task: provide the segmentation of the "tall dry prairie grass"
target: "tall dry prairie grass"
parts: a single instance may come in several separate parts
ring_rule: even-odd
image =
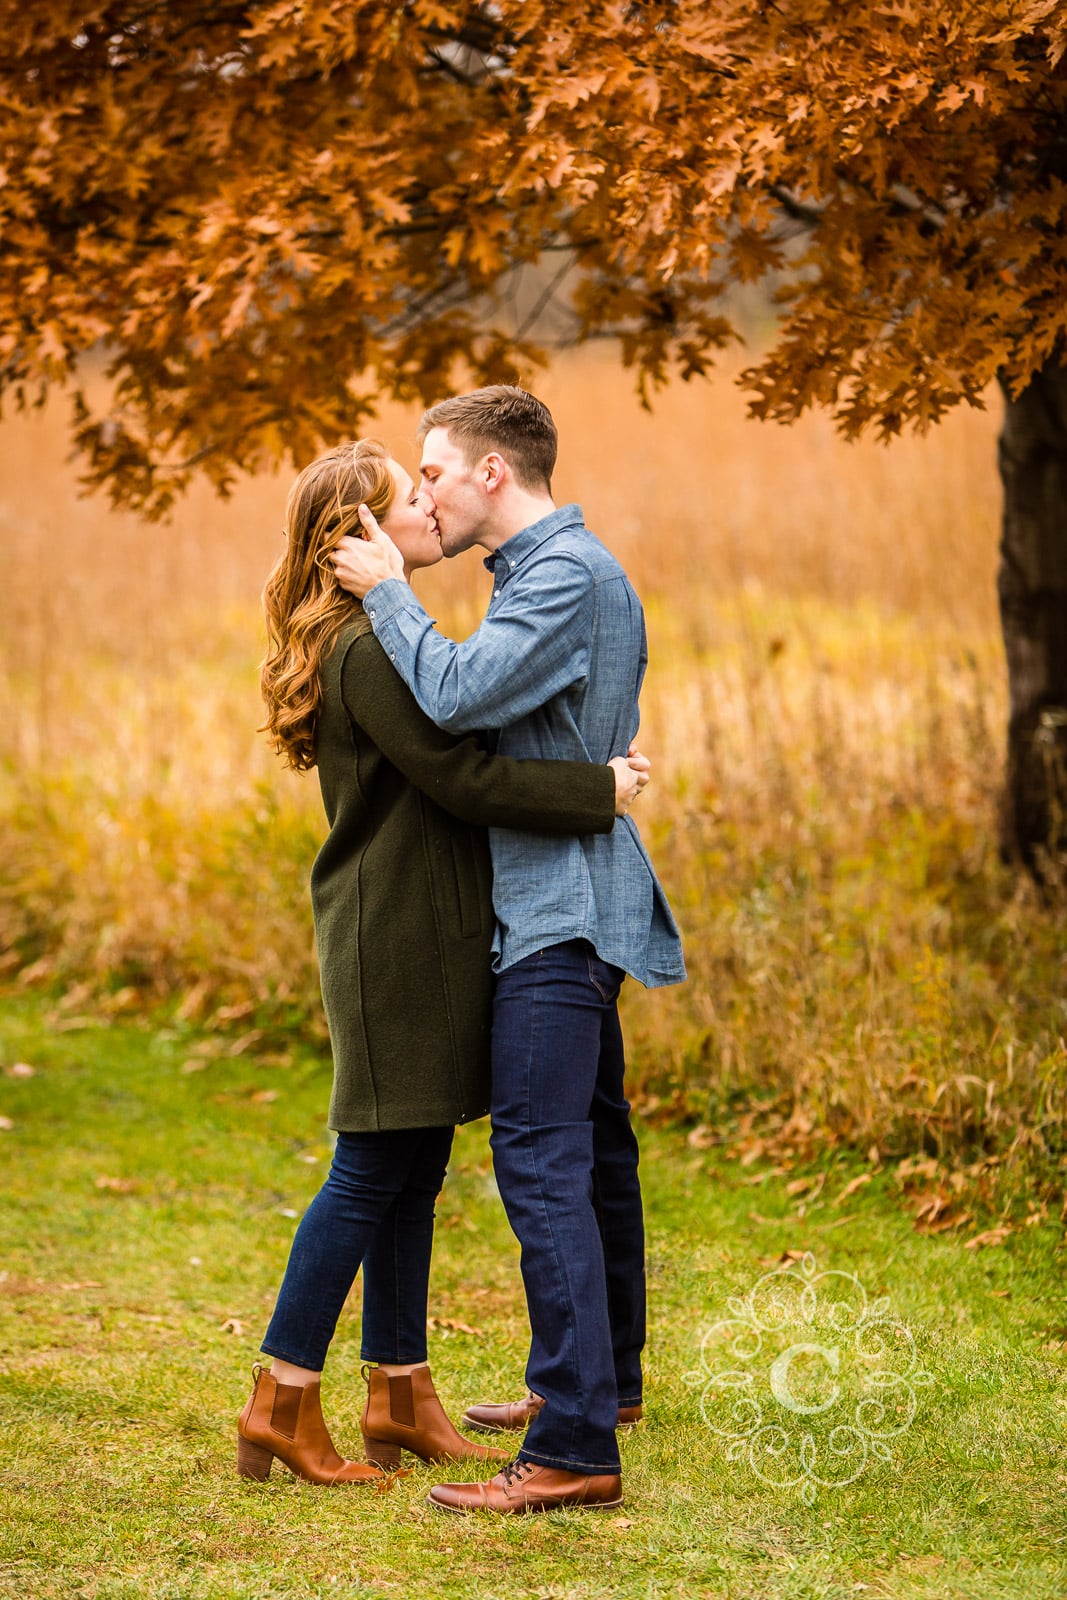
[[[846,446],[820,416],[786,430],[751,423],[730,380],[668,390],[648,416],[606,351],[563,360],[537,383],[561,426],[557,499],[581,499],[589,523],[621,557],[647,604],[651,656],[640,739],[656,765],[639,817],[684,927],[691,978],[683,987],[626,1001],[636,1088],[647,1110],[698,1119],[701,1139],[746,1129],[750,1148],[800,1148],[826,1139],[1016,1167],[1060,1159],[1065,1077],[1064,951],[1056,917],[999,866],[994,841],[1006,697],[994,599],[999,507],[994,412],[956,414],[928,439]],[[315,779],[286,775],[260,735],[256,665],[263,646],[257,594],[277,553],[288,474],[242,482],[227,504],[194,492],[167,526],[152,527],[77,496],[59,403],[41,414],[0,426],[6,623],[0,648],[0,789],[7,841],[0,866],[0,912],[11,974],[125,1007],[165,994],[187,1019],[253,1014],[262,1029],[286,1021],[319,1027],[306,877],[323,826]],[[421,595],[447,631],[462,635],[478,624],[487,579],[474,552],[421,577]],[[415,414],[392,408],[374,430],[413,465]]]

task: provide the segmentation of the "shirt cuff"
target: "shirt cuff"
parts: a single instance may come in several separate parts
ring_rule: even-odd
[[[393,617],[408,609],[421,609],[409,585],[400,579],[387,579],[373,586],[364,597],[363,607],[373,626],[375,632]]]

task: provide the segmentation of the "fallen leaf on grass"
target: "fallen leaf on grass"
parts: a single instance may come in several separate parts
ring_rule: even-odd
[[[821,1192],[825,1182],[825,1172],[815,1175],[793,1179],[785,1186],[787,1194],[793,1197],[805,1195],[813,1199]]]
[[[228,1317],[221,1325],[221,1331],[229,1332],[238,1337],[243,1337],[245,1333],[245,1326],[240,1320],[234,1317]]]
[[[63,994],[58,1001],[59,1010],[73,1010],[80,1006],[92,996],[93,991],[91,984],[84,982],[75,984]]]
[[[907,1157],[898,1162],[895,1170],[897,1178],[901,1183],[906,1184],[908,1180],[913,1179],[936,1178],[939,1172],[939,1166],[935,1159],[928,1157]]]
[[[176,1012],[176,1019],[185,1022],[193,1021],[203,1014],[207,998],[209,994],[209,986],[206,980],[201,980],[194,986],[187,990]]]
[[[428,1324],[431,1329],[447,1332],[457,1332],[479,1337],[484,1337],[484,1330],[453,1319],[431,1316],[428,1320]]]
[[[35,1076],[35,1070],[33,1066],[27,1063],[21,1062],[15,1062],[5,1069],[7,1076],[14,1078],[27,1079]]]
[[[1012,1227],[1008,1225],[1000,1225],[976,1235],[965,1241],[964,1248],[971,1249],[988,1246],[1000,1246],[1013,1231]]]
[[[629,1529],[634,1525],[632,1519],[621,1517],[612,1519],[612,1526],[621,1529]]]
[[[20,970],[18,974],[18,982],[21,987],[30,987],[40,980],[52,976],[53,964],[49,957],[44,957],[39,960]]]
[[[950,1213],[934,1221],[916,1223],[916,1231],[925,1234],[938,1234],[961,1228],[973,1221],[972,1216],[968,1213],[957,1215]]]
[[[868,1172],[859,1175],[850,1181],[832,1203],[836,1206],[840,1205],[843,1201],[872,1180],[872,1174]]]
[[[1001,1298],[1011,1298],[1011,1291],[1005,1289],[1003,1290],[992,1290],[991,1292],[994,1297]]]
[[[247,1052],[250,1048],[264,1037],[263,1029],[252,1029],[242,1035],[226,1048],[225,1053],[227,1057],[235,1058]]]
[[[706,1125],[701,1124],[693,1128],[687,1136],[687,1145],[692,1148],[699,1149],[707,1149],[722,1141],[714,1130]]]
[[[9,1117],[0,1115],[0,1131],[10,1131],[14,1129],[15,1125],[14,1121]]]
[[[121,988],[109,996],[104,1003],[104,1009],[110,1014],[117,1014],[138,1009],[143,1005],[141,992],[135,987],[129,985]]]
[[[271,1103],[279,1098],[279,1091],[272,1089],[264,1089],[252,1093],[250,1098],[253,1103],[262,1104],[267,1104]]]
[[[217,1024],[224,1025],[235,1021],[242,1020],[254,1014],[255,1004],[249,1000],[235,1004],[217,1008],[212,1019]]]
[[[760,1264],[768,1268],[772,1268],[790,1264],[803,1260],[807,1252],[794,1249],[786,1249],[777,1257],[762,1257],[758,1258]]]
[[[381,1494],[390,1492],[394,1486],[397,1480],[410,1475],[410,1469],[400,1468],[389,1473],[373,1483],[374,1492]]]
[[[199,1041],[191,1048],[191,1056],[198,1058],[204,1058],[210,1060],[216,1060],[220,1058],[223,1048],[223,1042],[217,1036],[213,1036]]]
[[[915,1230],[925,1233],[938,1233],[964,1226],[973,1220],[970,1212],[955,1212],[956,1196],[940,1190],[921,1199],[915,1214]]]
[[[130,1194],[136,1192],[139,1186],[137,1180],[104,1175],[95,1178],[95,1186],[98,1190],[126,1194]]]

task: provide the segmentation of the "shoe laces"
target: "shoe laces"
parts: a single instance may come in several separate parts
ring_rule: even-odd
[[[535,1463],[515,1459],[504,1464],[499,1475],[504,1479],[505,1487],[509,1489],[517,1484],[520,1484],[536,1470]]]

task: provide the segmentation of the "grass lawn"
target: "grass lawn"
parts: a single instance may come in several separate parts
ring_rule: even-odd
[[[853,1596],[1062,1598],[1067,1592],[1067,1310],[1061,1229],[1045,1222],[992,1247],[966,1250],[958,1237],[917,1235],[887,1172],[844,1195],[860,1168],[834,1156],[803,1199],[789,1177],[735,1165],[673,1133],[642,1130],[651,1295],[645,1422],[622,1440],[626,1507],[600,1515],[564,1512],[531,1519],[446,1516],[423,1498],[442,1471],[418,1464],[388,1492],[316,1489],[296,1482],[277,1462],[268,1485],[248,1485],[234,1476],[235,1423],[297,1218],[326,1172],[328,1068],[319,1058],[215,1054],[211,1041],[185,1028],[58,1017],[40,997],[7,996],[0,1021],[0,1232],[0,1596],[170,1600],[368,1595],[595,1597],[700,1595],[775,1600]],[[431,1299],[431,1367],[454,1416],[467,1400],[521,1394],[526,1340],[516,1250],[493,1189],[485,1123],[461,1131],[442,1205]],[[339,1448],[358,1454],[361,1393],[357,1294],[341,1325],[325,1376],[327,1417]],[[781,1325],[731,1352],[715,1324],[756,1314],[761,1276],[779,1271]],[[746,1372],[777,1433],[732,1445],[730,1368]],[[858,1353],[854,1319],[885,1299],[881,1366]],[[906,1380],[885,1391],[888,1421],[860,1405],[864,1376],[877,1368]],[[834,1456],[831,1425],[852,1421],[852,1454]],[[809,1472],[797,1453],[807,1432],[817,1453]]]

